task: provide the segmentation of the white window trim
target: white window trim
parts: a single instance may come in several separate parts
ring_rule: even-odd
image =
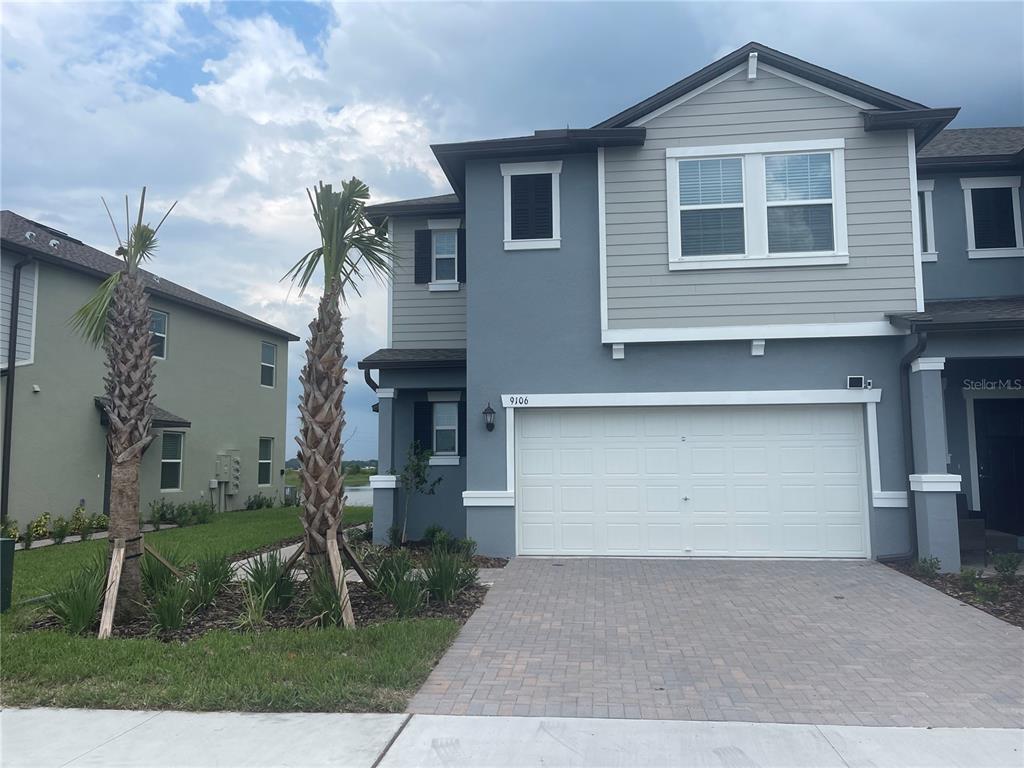
[[[846,205],[845,160],[845,138],[832,139],[671,148],[666,149],[667,211],[669,257],[668,266],[669,270],[684,270],[800,266],[841,265],[849,264]],[[768,246],[767,211],[770,206],[766,198],[764,156],[770,154],[795,154],[800,153],[829,153],[831,160],[831,171],[834,251],[769,254]],[[678,222],[680,209],[678,163],[682,158],[740,157],[743,162],[745,255],[735,255],[683,257],[681,253],[681,235]],[[813,204],[817,201],[798,201],[790,204]]]
[[[432,292],[438,292],[459,291],[458,261],[458,226],[451,226],[443,227],[430,225],[445,223],[458,225],[459,219],[451,220],[428,220],[428,227],[431,231],[431,281],[428,285],[428,290]],[[455,232],[456,238],[456,247],[454,255],[445,255],[439,257],[436,251],[436,233],[448,231]],[[454,269],[456,277],[452,279],[437,279],[436,272],[438,258],[451,259],[454,263]]]
[[[151,315],[156,314],[163,315],[164,319],[164,325],[165,329],[163,333],[158,333],[151,331],[152,335],[160,337],[163,339],[163,355],[153,355],[154,360],[167,360],[169,328],[169,313],[161,310],[154,309],[150,309]]]
[[[1020,190],[1021,176],[1005,176],[1003,177],[971,177],[961,178],[960,182],[964,196],[967,236],[967,251],[969,259],[1014,258],[1024,258],[1024,236],[1022,232]],[[1014,219],[1015,247],[1009,248],[976,248],[972,199],[972,190],[989,188],[1011,188]]]
[[[34,363],[34,358],[36,339],[36,333],[38,310],[38,295],[39,273],[38,264],[34,262],[28,265],[33,271],[34,276],[33,283],[33,297],[31,319],[30,336],[29,355],[27,359],[21,360],[16,359],[15,368],[30,365]],[[0,370],[7,370],[6,358],[5,354],[0,362]],[[24,268],[22,274],[24,275]]]
[[[260,346],[260,387],[268,389],[272,389],[276,388],[277,379],[276,374],[278,352],[278,348],[276,344],[261,339]],[[263,345],[268,345],[274,347],[274,363],[272,364],[264,363],[262,357]],[[262,370],[264,366],[272,367],[274,384],[272,385],[266,385],[262,383]]]
[[[461,398],[461,393],[428,393],[428,398],[434,405],[431,412],[431,455],[429,461],[431,465],[458,465],[460,457],[458,403]],[[438,427],[436,423],[436,407],[438,403],[450,404],[454,403],[456,407],[456,417],[454,426]],[[454,432],[454,448],[451,452],[438,453],[436,448],[437,440],[437,434],[439,430]],[[431,397],[430,395],[460,395],[455,399]]]
[[[933,263],[938,261],[934,225],[933,199],[934,185],[934,179],[918,180],[918,193],[924,195],[925,222],[925,238],[924,249],[921,255],[921,261],[925,263]]]
[[[270,437],[260,437],[258,440],[257,465],[257,487],[270,487],[274,485],[273,478],[273,464],[274,438]],[[259,459],[259,444],[265,440],[270,440],[271,459],[267,460]],[[265,483],[259,483],[259,473],[260,467],[264,464],[268,464],[270,468],[269,475],[269,482]]]
[[[560,226],[560,175],[562,168],[562,161],[553,161],[517,163],[501,163],[500,168],[503,177],[504,219],[504,250],[555,249],[560,248],[561,237]],[[511,192],[511,176],[531,174],[550,174],[552,186],[552,238],[521,240],[513,240],[512,235]]]
[[[167,430],[162,433],[161,438],[161,454],[160,458],[161,472],[162,479],[162,467],[164,463],[176,463],[179,465],[178,474],[178,487],[174,488],[160,488],[160,493],[181,493],[183,484],[183,462],[185,433],[180,431]],[[164,459],[162,453],[163,434],[176,434],[180,436],[179,446],[180,452],[178,459]]]

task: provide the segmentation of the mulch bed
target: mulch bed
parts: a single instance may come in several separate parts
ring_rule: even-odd
[[[417,542],[408,542],[402,547],[409,552],[414,563],[418,567],[422,567],[429,557],[432,551],[430,545],[425,542],[419,541]],[[472,559],[474,564],[479,568],[503,568],[507,566],[509,558],[490,557],[481,555],[474,555]]]
[[[933,578],[922,577],[914,573],[909,562],[888,564],[893,568],[956,599],[979,609],[1015,626],[1024,628],[1024,577],[1018,575],[1011,585],[994,578],[983,579],[1000,584],[1000,595],[992,602],[983,601],[975,592],[965,589],[961,586],[958,574],[940,574]]]
[[[219,594],[212,605],[192,616],[188,624],[180,630],[157,633],[149,617],[141,617],[128,624],[115,627],[113,633],[114,637],[129,638],[153,637],[166,642],[184,643],[213,630],[244,631],[238,625],[244,609],[244,599],[241,583],[232,583]],[[393,606],[385,599],[368,589],[360,581],[347,584],[357,626],[368,626],[398,619]],[[487,586],[475,585],[461,592],[452,603],[447,605],[431,602],[424,606],[413,618],[449,618],[464,624],[477,608],[482,604],[488,590]],[[268,611],[266,615],[266,629],[303,628],[308,617],[302,608],[309,591],[308,581],[296,582],[295,597],[287,608],[277,611]],[[60,629],[60,624],[54,616],[46,615],[32,623],[31,629]]]

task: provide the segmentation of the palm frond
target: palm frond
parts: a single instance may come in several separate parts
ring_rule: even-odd
[[[112,274],[103,282],[86,304],[79,308],[69,320],[69,324],[83,336],[87,341],[95,346],[99,346],[105,338],[107,317],[114,290],[120,279],[121,271]]]

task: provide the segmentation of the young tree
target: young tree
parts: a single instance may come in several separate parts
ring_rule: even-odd
[[[71,323],[91,343],[103,346],[106,359],[105,394],[104,409],[108,420],[107,447],[111,459],[109,544],[112,552],[115,538],[125,539],[126,546],[117,604],[117,618],[122,621],[138,612],[142,601],[140,556],[143,550],[139,511],[139,468],[142,454],[151,441],[152,405],[155,395],[148,300],[138,268],[153,257],[157,249],[157,232],[177,203],[173,203],[155,228],[143,221],[146,191],[143,186],[136,222],[131,224],[127,195],[125,199],[126,238],[122,240],[109,209],[103,201],[118,241],[116,253],[123,261],[122,267],[103,282],[91,299],[72,316]]]
[[[429,477],[431,452],[420,445],[419,441],[413,441],[408,448],[406,463],[398,477],[398,482],[403,491],[404,501],[400,540],[401,545],[407,541],[407,526],[411,501],[414,494],[434,495],[436,487],[442,480],[440,476],[432,480]]]
[[[304,256],[284,275],[304,292],[322,268],[323,290],[316,316],[309,326],[310,336],[306,345],[306,360],[300,376],[302,391],[299,408],[301,419],[298,456],[302,493],[301,504],[306,555],[314,566],[325,564],[327,537],[340,529],[344,510],[343,442],[341,436],[345,421],[343,403],[346,357],[343,351],[343,319],[340,306],[348,286],[358,293],[357,281],[367,272],[380,280],[391,273],[394,252],[386,235],[386,223],[374,227],[365,214],[365,206],[370,194],[366,184],[353,177],[337,191],[322,182],[313,191],[307,190],[322,243]]]

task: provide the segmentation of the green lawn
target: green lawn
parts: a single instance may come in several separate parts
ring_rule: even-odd
[[[355,629],[277,630],[248,635],[216,630],[186,644],[164,643],[154,639],[100,641],[93,637],[75,637],[59,631],[13,631],[11,618],[5,618],[0,663],[3,705],[141,709],[265,711],[351,711],[402,712],[410,695],[419,687],[460,628],[457,622],[445,619],[408,620]]]
[[[301,535],[302,529],[296,507],[219,513],[208,524],[146,533],[146,541],[156,548],[172,547],[189,559],[202,552],[213,550],[229,555],[247,551]],[[82,566],[107,545],[104,534],[97,534],[93,540],[45,547],[35,550],[16,550],[14,563],[13,602],[51,592],[69,572]],[[372,509],[368,507],[348,507],[345,516],[345,527],[369,521],[372,517]]]

